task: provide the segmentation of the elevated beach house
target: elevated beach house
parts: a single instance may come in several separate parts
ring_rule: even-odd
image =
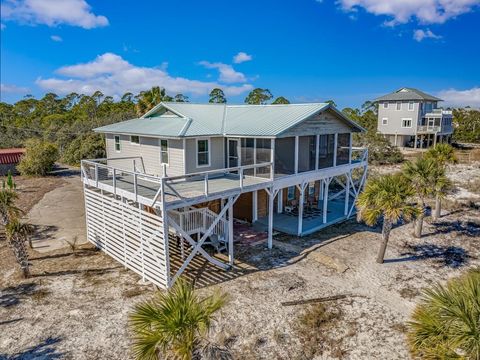
[[[378,104],[378,132],[384,135],[393,145],[401,147],[409,146],[413,148],[434,146],[438,142],[446,142],[450,143],[453,131],[452,122],[452,111],[438,107],[438,102],[443,100],[413,88],[401,88],[389,94],[379,97],[373,101]]]
[[[95,129],[106,136],[107,159],[82,160],[82,177],[84,185],[88,239],[124,265],[162,288],[169,288],[197,255],[226,270],[233,265],[234,218],[254,223],[255,228],[267,231],[266,246],[271,249],[273,230],[301,236],[349,218],[355,211],[354,202],[365,180],[367,167],[367,150],[352,147],[352,134],[364,130],[332,106],[324,103],[277,105],[241,105],[174,103],[161,103],[140,118],[113,124]]]

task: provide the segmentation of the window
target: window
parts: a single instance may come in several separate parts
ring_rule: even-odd
[[[210,165],[209,146],[209,140],[207,139],[201,139],[197,140],[197,166],[199,167],[204,166],[208,166]]]
[[[388,109],[389,105],[389,103],[388,102],[384,102],[383,105],[383,107],[384,109]]]
[[[295,197],[295,186],[290,186],[289,188],[288,186],[287,199],[288,201],[293,200]]]
[[[408,105],[408,109],[409,111],[413,111],[414,109],[414,102],[412,101],[410,101]]]
[[[169,163],[168,144],[168,140],[160,140],[160,156],[161,164],[167,164]]]
[[[412,126],[412,119],[402,119],[402,128],[411,128]]]
[[[350,135],[349,133],[345,133],[343,134],[338,134],[337,141],[337,152],[336,165],[340,165],[347,164],[349,163],[350,143]]]
[[[121,148],[120,141],[120,136],[114,136],[114,145],[115,151],[120,152]]]
[[[387,125],[388,123],[388,119],[389,118],[385,117],[383,118],[382,119],[382,125]]]
[[[140,141],[139,136],[135,136],[134,135],[130,136],[130,142],[131,144],[135,144],[139,145],[140,143]]]
[[[402,103],[401,102],[397,102],[396,105],[396,110],[401,110]]]
[[[319,135],[319,162],[318,169],[325,168],[333,166],[334,148],[334,134],[330,134],[326,135]]]

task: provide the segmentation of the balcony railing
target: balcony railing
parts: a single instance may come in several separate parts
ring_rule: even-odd
[[[430,126],[426,125],[428,126],[418,126],[417,128],[417,132],[426,133],[436,133],[441,131],[441,126]]]

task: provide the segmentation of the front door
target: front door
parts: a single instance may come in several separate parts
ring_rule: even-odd
[[[239,166],[238,145],[238,140],[236,139],[228,139],[228,167],[230,168]]]

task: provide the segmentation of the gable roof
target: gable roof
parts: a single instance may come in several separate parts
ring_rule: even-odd
[[[408,88],[404,87],[406,88],[401,88],[389,94],[377,98],[372,102],[391,101],[402,101],[415,100],[438,101],[443,101],[443,100],[423,92],[417,89],[413,88]]]
[[[182,103],[162,102],[138,119],[129,120],[93,129],[97,132],[176,137],[221,136],[257,136],[274,137],[281,134],[292,127],[299,124],[314,114],[331,108],[341,119],[360,132],[365,130],[329,104],[324,103],[264,105],[239,105]],[[168,110],[168,115],[163,114],[164,110]]]

